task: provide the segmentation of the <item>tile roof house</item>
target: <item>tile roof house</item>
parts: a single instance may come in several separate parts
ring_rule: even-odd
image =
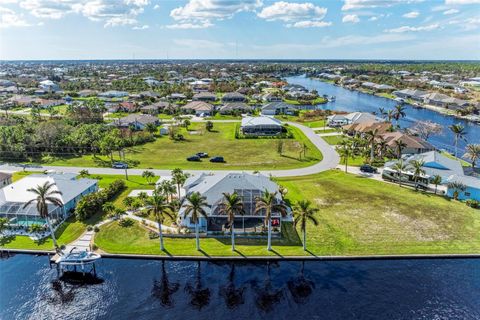
[[[427,152],[435,150],[435,147],[426,141],[419,137],[410,135],[397,131],[395,132],[387,132],[382,134],[381,137],[387,144],[390,148],[395,149],[395,141],[402,141],[405,145],[402,150],[402,154],[418,154]]]
[[[212,115],[214,110],[214,109],[213,105],[203,101],[192,101],[181,107],[180,109],[188,113],[193,113],[197,116],[201,116]]]
[[[195,94],[192,99],[195,101],[202,101],[209,102],[213,102],[217,100],[217,95],[216,97],[215,93],[207,92],[202,92]]]
[[[352,135],[356,134],[360,134],[361,135],[366,133],[369,131],[377,129],[379,134],[382,134],[388,132],[391,128],[392,126],[390,122],[367,121],[367,122],[349,124],[342,127],[343,130]]]
[[[201,230],[210,232],[217,231],[221,231],[226,222],[226,216],[221,211],[224,192],[231,193],[236,192],[241,198],[243,203],[245,214],[235,218],[235,228],[241,229],[243,224],[262,226],[264,222],[265,217],[262,212],[255,212],[255,198],[260,196],[265,190],[269,192],[277,192],[279,188],[277,184],[271,180],[266,176],[259,174],[235,173],[230,173],[226,174],[202,174],[198,176],[191,176],[185,183],[184,188],[187,195],[197,192],[206,198],[208,205],[205,209],[207,214],[207,218],[201,217],[199,223]],[[273,213],[272,225],[280,226],[281,218],[278,212]],[[195,227],[189,217],[181,219],[181,225],[191,228]],[[280,194],[276,193],[276,199],[279,203],[282,201]],[[178,215],[183,218],[184,208],[182,207]]]
[[[145,114],[150,114],[155,115],[166,109],[168,109],[172,107],[172,106],[173,105],[168,102],[164,101],[160,101],[140,108],[140,111]]]
[[[144,114],[131,114],[127,116],[110,123],[112,125],[122,128],[127,128],[132,127],[137,130],[141,130],[145,129],[148,124],[153,124],[157,126],[160,125],[160,119],[155,116]]]
[[[253,111],[253,107],[241,102],[237,102],[239,103],[227,103],[222,106],[219,110],[219,113],[222,114],[243,113],[250,113]]]
[[[222,98],[222,102],[245,102],[247,101],[247,97],[243,94],[238,92],[229,92],[231,93],[226,93]]]
[[[295,114],[297,110],[294,106],[287,104],[283,102],[270,102],[272,103],[265,104],[261,109],[261,114],[270,116],[286,114],[291,115]]]

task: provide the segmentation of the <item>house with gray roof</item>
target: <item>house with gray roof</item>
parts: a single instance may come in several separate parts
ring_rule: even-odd
[[[243,134],[249,136],[273,136],[281,134],[284,130],[283,126],[281,121],[272,117],[262,116],[257,117],[246,117],[242,118],[241,126],[240,129]]]
[[[156,126],[160,125],[160,120],[158,117],[146,114],[129,114],[129,115],[119,119],[110,124],[122,128],[133,128],[136,130],[142,130],[146,128],[148,124],[153,124]]]
[[[247,97],[243,94],[238,92],[228,92],[230,93],[226,93],[222,98],[222,102],[226,103],[229,102],[245,102],[247,101]]]
[[[264,105],[261,109],[261,114],[264,115],[270,116],[279,115],[294,115],[297,111],[297,110],[294,106],[287,104],[283,102],[272,102]]]
[[[225,214],[221,212],[224,197],[223,193],[236,193],[241,197],[245,214],[235,218],[234,227],[240,231],[244,230],[253,231],[261,231],[265,218],[264,212],[255,212],[255,199],[260,196],[264,191],[273,192],[278,192],[279,188],[277,184],[269,179],[268,177],[260,174],[250,174],[242,173],[212,174],[203,174],[188,178],[184,185],[186,196],[198,191],[205,198],[208,205],[205,209],[207,217],[201,217],[199,223],[201,232],[216,232],[226,230],[227,218]],[[180,224],[188,228],[194,228],[194,224],[191,220],[190,216],[184,217],[185,210],[183,206],[179,213],[181,220]],[[280,231],[280,225],[282,220],[281,215],[277,212],[272,212],[272,227],[277,227]],[[276,193],[276,201],[282,202],[281,194]],[[291,219],[291,217],[283,218],[285,219]]]
[[[253,107],[250,106],[245,103],[241,102],[233,103],[234,102],[230,103],[227,103],[220,107],[219,112],[221,114],[247,113],[251,113],[253,111]]]

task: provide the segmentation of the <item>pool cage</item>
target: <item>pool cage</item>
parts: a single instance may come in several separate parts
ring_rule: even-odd
[[[24,208],[25,203],[17,202],[4,202],[0,204],[0,218],[6,218],[8,221],[8,225],[12,227],[22,227],[27,228],[35,224],[46,226],[46,220],[40,217],[36,207],[36,203],[32,203]],[[64,219],[64,212],[62,208],[52,204],[48,204],[48,210],[51,223],[54,225],[58,223]]]

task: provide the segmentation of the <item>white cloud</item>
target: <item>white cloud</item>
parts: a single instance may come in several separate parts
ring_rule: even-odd
[[[262,5],[261,0],[189,0],[186,5],[174,9],[170,12],[170,16],[179,23],[168,26],[166,27],[175,28],[180,27],[186,29],[190,26],[193,28],[198,28],[198,24],[203,27],[212,26],[214,20],[222,20],[232,18],[236,13],[247,11],[252,11]]]
[[[468,31],[476,29],[480,27],[480,18],[469,18],[465,20],[451,20],[447,23],[450,25],[460,25],[460,26],[463,30]]]
[[[210,27],[214,25],[210,22],[208,21],[202,21],[204,22],[192,23],[181,23],[166,25],[165,27],[169,29],[202,29]]]
[[[136,30],[144,30],[149,29],[149,25],[143,25],[141,26],[135,26],[131,29]]]
[[[20,15],[16,13],[12,10],[8,8],[0,7],[0,29],[10,28],[15,27],[26,27],[31,26],[31,24],[27,22],[21,14]]]
[[[404,26],[397,28],[392,29],[388,29],[384,30],[385,32],[394,33],[414,32],[425,31],[431,31],[440,28],[440,25],[438,24],[431,24],[431,25],[415,27],[409,26]]]
[[[443,12],[444,15],[450,15],[454,14],[459,13],[459,10],[455,9],[450,9]]]
[[[353,14],[351,15],[346,15],[342,18],[342,22],[347,23],[354,23],[354,24],[359,22],[360,20],[358,16]]]
[[[225,42],[219,42],[207,40],[199,39],[175,39],[174,38],[173,43],[178,46],[193,48],[198,49],[209,48],[209,49],[213,48],[222,49],[229,46],[236,45],[229,42],[223,43]]]
[[[412,19],[415,18],[416,18],[421,14],[417,11],[411,11],[411,12],[404,14],[403,17]]]
[[[291,24],[287,24],[286,27],[291,28],[304,28],[321,27],[325,27],[330,26],[333,24],[331,22],[306,20],[304,21],[299,21]]]
[[[421,2],[424,0],[344,0],[344,5],[342,6],[342,10],[346,11],[347,10],[354,10],[367,8],[388,7],[398,4],[407,3],[405,4],[412,3]]]
[[[475,4],[480,4],[480,0],[445,0],[445,3],[448,5],[458,5]]]
[[[378,16],[373,16],[368,19],[370,21],[377,21],[379,19]]]
[[[154,10],[158,10],[160,7],[160,5],[156,4],[153,8]]]

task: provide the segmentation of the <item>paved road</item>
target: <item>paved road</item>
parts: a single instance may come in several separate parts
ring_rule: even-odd
[[[321,152],[323,156],[322,161],[308,167],[284,170],[261,170],[260,173],[273,176],[280,177],[298,176],[309,175],[335,168],[340,162],[339,156],[333,147],[327,143],[310,128],[297,123],[288,122],[289,125],[299,128]],[[28,169],[37,171],[52,170],[61,172],[76,173],[82,170],[87,170],[91,174],[124,174],[124,170],[110,168],[90,167],[43,166]],[[191,174],[210,173],[249,172],[245,170],[183,170]],[[24,170],[18,165],[6,165],[0,165],[0,171],[14,172]],[[154,169],[148,169],[153,172],[158,176],[169,176],[172,170]],[[141,175],[145,169],[128,169],[128,175]]]

